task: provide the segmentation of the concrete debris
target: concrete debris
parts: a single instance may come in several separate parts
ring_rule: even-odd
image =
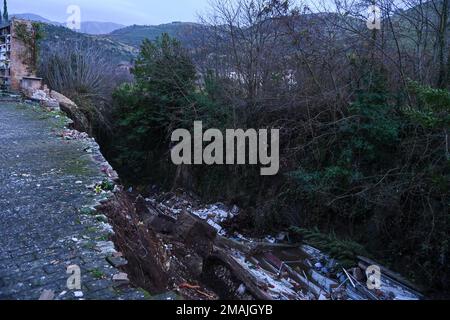
[[[110,265],[117,269],[125,266],[128,264],[127,260],[126,260],[122,257],[118,256],[114,256],[114,254],[112,255],[107,257],[106,259]]]
[[[53,290],[44,290],[41,295],[39,299],[40,300],[47,301],[54,300],[55,296],[55,294]]]
[[[201,209],[192,211],[192,215],[193,214],[204,220],[211,221],[211,224],[218,224],[223,222],[234,217],[234,214],[230,211],[226,211],[222,208],[226,208],[221,204],[217,204]]]
[[[23,88],[23,92],[26,98],[33,100],[31,101],[36,101],[40,103],[42,107],[52,110],[60,110],[60,105],[58,100],[51,97],[50,92],[48,89],[40,90],[42,89],[28,88]]]
[[[89,138],[89,136],[87,133],[76,131],[78,130],[65,129],[60,133],[60,137],[61,137],[65,140],[81,140]]]
[[[121,258],[123,257],[123,253],[121,252],[116,252],[112,254],[112,257],[115,258]]]
[[[113,281],[117,283],[122,285],[123,284],[129,284],[129,282],[128,275],[125,273],[120,273],[113,276]]]
[[[114,235],[114,233],[113,226],[112,226],[108,223],[103,222],[103,221],[99,221],[98,227],[104,232],[110,235]],[[100,216],[102,220],[103,219],[104,220],[104,216]]]
[[[116,251],[114,245],[114,243],[110,241],[100,241],[96,243],[95,249],[103,254],[114,254]]]
[[[47,100],[43,100],[41,103],[43,107],[52,110],[59,110],[59,104],[57,100],[51,99],[45,99]]]
[[[42,100],[47,99],[47,94],[42,90],[37,90],[31,93],[31,98],[37,100]]]
[[[246,290],[247,290],[244,284],[241,284],[238,289],[237,292],[237,294],[241,296],[245,294]]]
[[[44,89],[28,88],[24,88],[22,89],[24,96],[32,101],[38,102],[43,108],[54,111],[64,111],[71,120],[72,129],[73,128],[82,132],[86,132],[90,134],[92,130],[89,120],[86,116],[74,102],[62,94],[44,87]]]

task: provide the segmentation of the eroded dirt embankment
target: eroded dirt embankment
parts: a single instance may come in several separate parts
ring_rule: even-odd
[[[172,291],[177,297],[189,299],[199,299],[238,298],[229,287],[240,287],[233,282],[233,276],[229,273],[226,286],[217,279],[211,279],[211,283],[217,288],[216,292],[208,288],[209,279],[217,266],[211,258],[213,251],[213,243],[216,236],[216,230],[203,221],[186,213],[181,213],[177,219],[161,213],[157,208],[152,208],[140,195],[136,198],[123,191],[116,194],[114,198],[104,205],[101,210],[108,216],[115,230],[114,240],[119,251],[123,253],[128,262],[125,269],[133,283],[147,290],[153,294],[162,294]]]

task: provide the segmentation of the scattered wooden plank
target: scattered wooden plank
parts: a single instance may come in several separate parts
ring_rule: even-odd
[[[232,239],[226,238],[218,235],[215,240],[215,245],[222,247],[234,248],[234,249],[238,250],[247,255],[254,255],[278,249],[287,249],[300,248],[301,244],[279,244],[275,243],[275,244],[263,242],[254,242],[248,243],[236,241]]]
[[[238,262],[229,254],[226,250],[219,247],[215,246],[212,256],[213,257],[218,259],[227,265],[232,271],[234,276],[236,276],[239,280],[243,282],[246,287],[257,299],[269,301],[269,300],[273,300],[272,296],[267,292],[261,289],[262,284],[254,277]]]
[[[349,274],[345,269],[346,268],[342,268],[342,269],[347,277],[350,281],[350,282],[355,289],[356,287],[356,286],[354,282]]]

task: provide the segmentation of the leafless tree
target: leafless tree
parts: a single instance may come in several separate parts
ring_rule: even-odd
[[[41,49],[39,69],[39,75],[43,77],[45,82],[51,90],[57,91],[65,95],[76,102],[81,111],[85,114],[97,135],[107,133],[111,128],[110,124],[112,97],[112,93],[119,84],[125,81],[130,81],[129,75],[120,73],[117,66],[111,63],[101,50],[92,44],[81,41],[72,44],[64,43],[48,45],[44,45]]]

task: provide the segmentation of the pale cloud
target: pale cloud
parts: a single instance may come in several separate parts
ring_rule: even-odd
[[[203,11],[208,4],[208,0],[102,0],[9,0],[9,13],[32,13],[40,15],[50,20],[62,22],[66,21],[67,15],[66,10],[69,5],[80,5],[83,21],[104,21],[120,23],[128,25],[135,24],[158,24],[176,21],[184,21],[193,22],[197,21],[197,14]]]

